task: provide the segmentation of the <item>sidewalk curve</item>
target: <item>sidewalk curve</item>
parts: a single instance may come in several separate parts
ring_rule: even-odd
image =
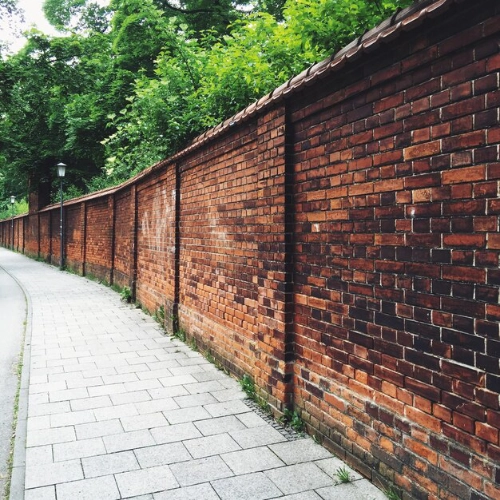
[[[384,500],[384,494],[307,436],[299,436],[284,429],[248,405],[237,381],[220,371],[200,354],[176,339],[164,335],[155,321],[140,310],[122,302],[119,295],[107,287],[0,248],[0,264],[23,288],[28,300],[28,319],[19,416],[10,500],[109,500],[126,498],[164,500],[253,500],[279,498],[294,500]],[[350,472],[351,482],[338,484],[337,470],[344,468]]]

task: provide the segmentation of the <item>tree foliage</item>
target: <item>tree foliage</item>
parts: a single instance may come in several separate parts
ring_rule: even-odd
[[[62,160],[70,166],[68,176],[74,194],[118,183],[178,150],[199,133],[227,118],[315,62],[331,54],[391,14],[396,8],[406,6],[410,0],[253,0],[236,2],[232,0],[112,0],[107,7],[95,0],[45,0],[44,10],[49,21],[68,35],[59,37],[49,37],[35,30],[28,33],[26,46],[17,54],[0,59],[0,198],[26,193],[28,182],[51,182],[53,165]],[[6,6],[12,0],[1,0]]]

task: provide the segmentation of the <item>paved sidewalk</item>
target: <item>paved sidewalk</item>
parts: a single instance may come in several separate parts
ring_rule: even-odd
[[[308,437],[298,437],[267,421],[247,404],[238,383],[181,342],[163,334],[155,321],[139,310],[120,301],[120,296],[107,287],[0,248],[0,265],[21,284],[28,298],[28,323],[11,500],[100,500],[129,498],[164,500],[224,500],[284,498],[298,500],[383,500],[386,495],[351,470],[352,482],[336,485],[336,471],[345,465]]]

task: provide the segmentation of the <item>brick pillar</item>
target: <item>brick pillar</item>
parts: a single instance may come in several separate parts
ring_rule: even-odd
[[[258,214],[262,227],[260,234],[256,235],[259,241],[258,304],[258,347],[256,353],[256,382],[269,396],[269,404],[280,412],[293,405],[293,371],[294,351],[292,313],[292,282],[293,206],[290,194],[290,168],[287,151],[287,143],[288,131],[285,106],[281,106],[260,117],[258,126],[259,198]]]

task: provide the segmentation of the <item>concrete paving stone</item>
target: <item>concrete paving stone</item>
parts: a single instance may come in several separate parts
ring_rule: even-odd
[[[153,413],[165,411],[167,410],[178,409],[179,407],[176,403],[173,398],[167,398],[163,399],[155,399],[148,401],[134,403],[138,411],[139,415],[143,415]]]
[[[34,406],[42,404],[48,404],[49,402],[48,393],[42,393],[40,394],[34,394],[28,395],[28,399],[29,403],[30,406]]]
[[[91,362],[87,362],[85,363],[75,363],[71,365],[65,365],[64,367],[64,371],[67,372],[83,372],[94,369],[94,370],[97,369],[96,364]]]
[[[155,444],[155,441],[149,430],[141,430],[139,431],[126,432],[121,434],[105,436],[103,437],[106,449],[108,453],[116,453],[114,452],[129,450],[137,448],[150,446]]]
[[[96,420],[99,421],[109,420],[111,419],[128,417],[137,415],[138,411],[133,403],[125,404],[102,408],[94,409]]]
[[[214,456],[212,457],[204,458],[197,460],[190,461],[188,466],[184,463],[180,463],[169,465],[170,469],[181,486],[188,486],[233,476],[232,472],[219,456]]]
[[[133,373],[137,373],[137,374],[144,371],[149,371],[150,369],[147,364],[143,363],[139,363],[141,364],[129,365],[131,364],[121,366],[116,369],[117,373],[120,374]]]
[[[136,350],[135,352],[137,356],[142,357],[156,356],[164,353],[164,349],[160,347],[156,349],[152,349]]]
[[[180,488],[154,494],[154,500],[220,500],[220,497],[215,492],[209,483],[198,484],[198,485]]]
[[[229,432],[232,438],[244,449],[257,447],[276,443],[286,441],[285,437],[271,426],[267,425],[268,426],[250,428],[242,430]]]
[[[89,347],[91,357],[92,356],[103,355],[114,354],[119,353],[119,351],[115,345],[105,344],[92,343]]]
[[[112,367],[107,367],[109,368],[98,368],[82,371],[81,373],[84,378],[90,378],[108,376],[116,375],[118,374],[116,370]]]
[[[93,410],[83,410],[79,411],[75,411],[50,415],[50,422],[52,428],[57,427],[62,427],[80,424],[84,423],[95,422],[96,420]]]
[[[144,371],[137,373],[138,378],[141,380],[158,379],[172,376],[172,373],[166,368],[154,370],[149,369],[148,371]]]
[[[45,384],[49,383],[48,375],[47,374],[41,375],[37,375],[32,373],[30,376],[30,384]]]
[[[29,390],[30,394],[46,393],[50,393],[52,391],[62,391],[67,389],[66,381],[59,381],[46,383],[32,384],[30,379],[30,386]]]
[[[331,453],[308,437],[306,438],[288,442],[271,445],[269,447],[282,461],[289,465],[323,459],[324,458],[331,458]]]
[[[134,358],[128,358],[128,364],[131,365],[135,365],[149,363],[158,361],[157,357],[150,355],[152,356],[145,356]]]
[[[113,405],[112,401],[108,395],[103,396],[98,396],[70,401],[71,410],[75,412],[78,411],[90,410],[100,408],[108,407]]]
[[[176,385],[168,387],[163,387],[159,389],[155,389],[147,390],[153,399],[164,399],[176,397],[176,396],[189,395],[189,392],[181,385]]]
[[[230,415],[225,417],[211,418],[206,420],[202,420],[194,422],[194,424],[200,431],[204,436],[208,436],[225,433],[227,432],[241,430],[246,428],[242,422],[234,415]]]
[[[248,428],[261,427],[269,424],[260,416],[248,408],[248,412],[236,415],[236,419],[237,418]]]
[[[331,477],[336,480],[337,478],[337,470],[340,468],[344,468],[348,470],[351,477],[353,481],[363,479],[363,476],[346,465],[343,461],[336,457],[331,456],[325,459],[317,460],[314,463],[319,467],[326,473]]]
[[[191,375],[197,380],[195,381],[201,382],[205,382],[215,380],[220,380],[227,376],[224,372],[220,371],[212,371],[208,372],[206,371],[202,371],[204,372],[199,372]]]
[[[217,400],[209,393],[202,393],[200,394],[174,397],[174,400],[180,408],[186,408],[196,406],[200,406],[213,403],[217,403]]]
[[[67,442],[76,441],[76,436],[74,427],[71,426],[67,427],[63,427],[46,429],[36,430],[27,434],[27,447],[38,446]]]
[[[173,367],[180,367],[179,360],[173,358],[171,359],[167,359],[150,363],[147,364],[152,373],[161,372],[162,370],[166,370],[166,376],[172,376],[172,373],[168,370]],[[180,359],[185,359],[184,357]],[[176,356],[179,357],[179,355]]]
[[[45,416],[29,417],[27,420],[27,428],[28,432],[41,429],[46,429],[50,428],[50,415],[43,415]]]
[[[184,423],[155,428],[151,429],[150,431],[156,443],[161,444],[184,441],[190,439],[202,437],[201,433],[198,430],[193,423],[189,422],[188,423]]]
[[[229,434],[220,434],[216,435],[189,440],[184,442],[186,447],[194,459],[211,456],[238,450],[240,449],[239,445],[231,438]]]
[[[387,500],[386,495],[367,480],[363,480],[359,481],[355,481],[316,489],[316,491],[323,500]]]
[[[280,500],[322,500],[321,498],[316,492],[312,491],[307,491],[305,492],[298,493],[296,494],[288,495],[281,497],[280,496]]]
[[[44,487],[26,490],[25,493],[24,500],[56,500],[55,486],[48,486]]]
[[[205,410],[203,406],[196,406],[194,407],[184,408],[173,410],[168,410],[163,412],[168,421],[171,425],[179,423],[190,422],[210,418],[210,414]]]
[[[214,417],[226,416],[227,415],[242,413],[246,413],[248,411],[248,407],[243,401],[239,400],[229,400],[231,401],[226,401],[212,404],[208,404],[204,406],[207,411]]]
[[[121,421],[123,427],[126,432],[145,429],[150,429],[156,427],[160,427],[168,425],[167,421],[162,412],[156,412],[158,413],[153,413],[122,418]]]
[[[72,389],[86,387],[90,387],[101,386],[103,385],[103,381],[101,377],[94,377],[92,378],[84,378],[76,380],[68,380],[66,381],[68,389]]]
[[[119,384],[123,384],[127,382],[133,382],[138,380],[138,376],[134,373],[124,373],[120,374],[104,376],[103,375],[103,380],[104,384],[108,385]]]
[[[139,391],[127,392],[118,394],[110,395],[110,398],[114,405],[119,405],[131,403],[135,403],[148,401],[152,400],[150,394],[145,390],[141,390]]]
[[[53,452],[54,462],[65,461],[80,458],[104,454],[106,452],[102,438],[91,438],[93,439],[81,440],[69,443],[61,443],[53,445]]]
[[[187,357],[183,359],[179,359],[179,364],[182,366],[204,365],[211,365],[211,363],[200,354],[198,352],[198,355],[193,357]]]
[[[252,474],[217,480],[212,482],[213,487],[222,500],[262,500],[274,498],[282,496],[281,491],[261,472]]]
[[[103,476],[135,470],[139,470],[140,466],[136,457],[132,451],[126,451],[124,452],[105,454],[86,458],[82,458],[82,465],[85,477],[88,478]]]
[[[190,383],[183,384],[190,394],[197,394],[207,392],[211,392],[225,389],[224,385],[221,384],[221,380],[211,380],[213,381]]]
[[[124,384],[120,383],[114,384],[93,387],[88,388],[89,396],[92,397],[115,394],[125,393],[126,391]]]
[[[62,373],[58,373],[52,374],[48,376],[49,380],[49,382],[56,382],[72,380],[82,380],[83,376],[82,372],[65,372],[63,371]],[[30,384],[31,382],[31,376],[30,378]]]
[[[57,496],[57,500],[97,500],[116,500],[121,498],[114,476],[105,476],[103,477],[87,479],[56,485]]]
[[[26,462],[26,466],[33,466],[53,463],[53,454],[52,445],[43,445],[45,446],[34,447],[30,447],[26,448],[26,455],[25,460]]]
[[[83,479],[83,472],[80,460],[73,460],[69,461],[26,467],[25,486],[26,489],[36,488],[55,484]]]
[[[49,392],[49,398],[50,402],[60,402],[78,399],[88,398],[90,395],[87,388],[78,388],[76,389],[69,389],[51,392]]]
[[[248,474],[255,472],[260,472],[269,469],[281,467],[285,465],[275,454],[266,447],[257,447],[259,448],[254,448],[222,454],[221,457],[224,461],[236,475]]]
[[[232,389],[227,389],[219,391],[215,391],[211,393],[215,399],[219,402],[225,402],[233,400],[242,400],[247,397],[245,393],[240,389],[236,388],[230,388]]]
[[[310,462],[303,464],[298,464],[270,470],[264,472],[269,479],[274,482],[279,489],[285,494],[290,494],[297,493],[309,490],[313,490],[332,485],[332,479],[318,467]]]
[[[134,450],[136,456],[141,468],[145,468],[158,466],[187,461],[192,458],[183,443],[179,442],[153,446]]]
[[[158,379],[147,379],[145,380],[140,380],[133,382],[129,382],[124,384],[127,391],[128,392],[143,390],[151,390],[160,388],[164,387]]]
[[[196,384],[197,382],[195,378],[190,374],[186,374],[188,375],[183,375],[166,377],[159,379],[163,386],[165,387],[180,386],[188,384]],[[207,390],[202,392],[208,392]]]
[[[115,475],[116,481],[122,497],[130,497],[163,491],[178,487],[179,485],[168,466],[160,466],[134,471],[121,473]]]
[[[100,422],[76,425],[75,429],[78,440],[84,439],[88,439],[96,437],[100,437],[119,434],[124,432],[123,428],[119,419],[113,419]]]

